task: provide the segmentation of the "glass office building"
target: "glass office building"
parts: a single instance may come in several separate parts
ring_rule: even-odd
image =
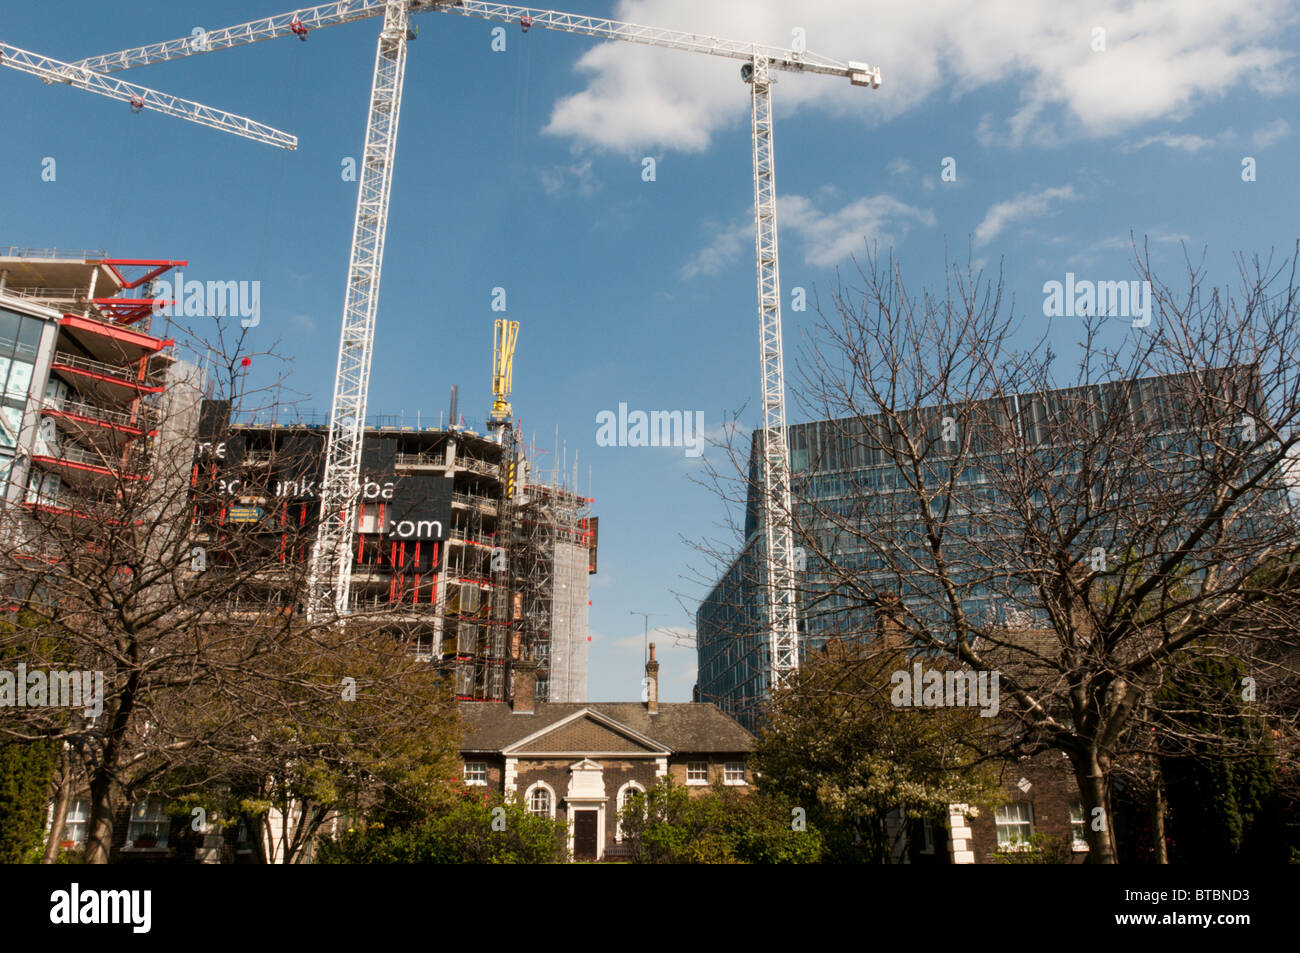
[[[1027,507],[1049,520],[1052,500],[1073,507],[1092,497],[1111,516],[1077,540],[1080,559],[1115,559],[1134,543],[1124,533],[1142,521],[1140,501],[1146,493],[1154,500],[1185,471],[1186,500],[1175,501],[1187,515],[1203,504],[1192,491],[1203,484],[1214,446],[1229,454],[1239,436],[1219,433],[1208,439],[1203,423],[1208,405],[1196,398],[1191,378],[1170,376],[995,398],[958,408],[917,408],[892,420],[880,415],[808,422],[787,427],[792,476],[801,656],[820,649],[829,638],[870,639],[877,625],[864,593],[890,593],[902,599],[912,613],[931,618],[939,627],[949,618],[916,495],[917,481],[933,491],[934,507],[943,512],[943,559],[964,616],[986,626],[1047,624],[1045,611],[1029,580],[1033,564],[1026,539]],[[758,431],[751,446],[749,487],[743,544],[697,610],[698,694],[753,729],[769,687],[770,664],[762,577],[762,535],[758,508]],[[1236,368],[1204,375],[1224,406],[1257,407],[1258,375],[1252,368]],[[1117,442],[1102,433],[1119,412],[1127,422],[1132,438]],[[904,439],[924,448],[923,453],[897,452]],[[1267,508],[1239,524],[1247,533],[1252,519],[1269,518]],[[1286,505],[1285,490],[1274,493],[1268,506]],[[1008,442],[1031,449],[1029,453],[1008,452]],[[1134,499],[1132,512],[1125,513],[1125,494]]]

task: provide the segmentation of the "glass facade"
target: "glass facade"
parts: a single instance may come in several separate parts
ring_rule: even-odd
[[[0,481],[7,485],[19,443],[21,429],[36,363],[44,321],[0,307]]]
[[[849,640],[871,638],[877,629],[868,594],[890,593],[941,630],[953,614],[947,598],[959,601],[963,616],[982,626],[1047,624],[1047,615],[1033,582],[1033,523],[1060,521],[1053,506],[1086,507],[1092,502],[1110,515],[1078,537],[1079,552],[1116,560],[1132,549],[1143,521],[1142,498],[1162,499],[1186,472],[1185,520],[1205,509],[1194,488],[1204,486],[1211,450],[1233,444],[1206,438],[1205,408],[1179,409],[1188,402],[1187,379],[1153,378],[990,399],[958,408],[929,407],[898,414],[816,421],[787,426],[795,529],[797,595],[801,654],[818,650],[832,637]],[[752,444],[744,546],[697,610],[698,700],[717,704],[752,730],[767,690],[768,656],[757,495],[760,431]],[[1225,375],[1216,385],[1248,403],[1250,376]],[[1100,438],[1117,414],[1125,416],[1133,438],[1120,442]],[[917,499],[922,489],[942,520],[925,522]],[[941,540],[942,573],[933,547],[936,532]],[[941,579],[954,583],[951,592],[941,588]],[[1250,533],[1250,518],[1239,525]]]

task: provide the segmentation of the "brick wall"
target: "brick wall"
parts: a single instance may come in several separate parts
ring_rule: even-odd
[[[1071,807],[1080,800],[1071,764],[1061,752],[1045,752],[1033,758],[1009,764],[1004,773],[1004,795],[1007,801],[1029,803],[1032,809],[1033,831],[1053,837],[1064,844],[1072,863],[1083,863],[1087,857],[1087,851],[1072,850]],[[996,804],[980,806],[979,814],[969,822],[972,837],[970,843],[976,863],[989,863],[997,847]],[[1028,791],[1022,791],[1016,784],[1023,778],[1031,783]]]

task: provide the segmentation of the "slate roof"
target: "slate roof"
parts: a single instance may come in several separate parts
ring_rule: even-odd
[[[650,715],[643,703],[538,703],[533,714],[515,714],[506,703],[482,702],[462,702],[460,711],[466,727],[466,735],[461,744],[461,750],[478,752],[499,751],[583,709],[589,709],[653,740],[675,753],[735,753],[754,751],[755,737],[712,703],[660,703],[658,714]]]

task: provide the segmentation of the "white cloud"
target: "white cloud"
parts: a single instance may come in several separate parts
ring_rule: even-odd
[[[1190,235],[1171,231],[1165,228],[1157,226],[1144,233],[1140,233],[1109,236],[1093,242],[1078,253],[1067,259],[1071,265],[1087,265],[1096,262],[1101,252],[1124,252],[1132,254],[1135,246],[1140,254],[1144,242],[1155,244],[1172,244],[1189,243],[1193,240]],[[1061,243],[1070,241],[1062,235]]]
[[[910,162],[906,158],[899,157],[891,161],[887,167],[887,171],[892,175],[900,176],[908,174],[913,168]]]
[[[559,165],[539,171],[544,191],[548,194],[554,194],[571,187],[582,197],[589,197],[599,191],[600,185],[594,178],[592,171],[593,163],[590,158],[582,158],[569,165]]]
[[[1170,132],[1164,132],[1147,137],[1133,146],[1131,151],[1141,150],[1152,145],[1160,145],[1170,148],[1195,153],[1233,138],[1230,134],[1217,137],[1206,137],[1191,133],[1177,134]]]
[[[1024,194],[991,206],[982,222],[977,226],[974,237],[976,245],[985,245],[998,236],[1005,228],[1015,222],[1044,215],[1055,200],[1072,200],[1075,196],[1072,186],[1067,185]]]
[[[1053,3],[1025,3],[1020,0],[931,0],[903,5],[889,0],[807,0],[799,5],[773,0],[619,0],[612,15],[631,22],[788,47],[793,27],[805,29],[808,49],[827,56],[865,61],[882,69],[880,90],[858,89],[835,77],[782,74],[773,99],[778,112],[813,106],[838,116],[874,119],[898,116],[936,97],[947,99],[983,86],[1015,83],[1021,105],[1013,114],[987,117],[980,124],[988,140],[1059,142],[1062,132],[1108,137],[1145,121],[1180,118],[1237,85],[1247,84],[1262,95],[1277,94],[1290,82],[1283,66],[1290,54],[1277,43],[1295,12],[1292,0],[1061,0]],[[595,46],[581,57],[576,69],[588,78],[584,88],[556,103],[545,130],[590,145],[626,152],[660,146],[695,152],[706,148],[715,132],[748,122],[749,96],[739,76],[739,61],[612,41]],[[1106,30],[1106,51],[1092,51],[1092,30],[1099,26]]]
[[[1257,148],[1267,148],[1289,135],[1290,126],[1287,120],[1280,118],[1256,130],[1252,137],[1252,143]]]
[[[886,247],[893,246],[915,225],[932,227],[937,223],[934,211],[913,207],[884,193],[857,199],[835,210],[823,211],[808,197],[797,195],[777,196],[777,218],[782,241],[786,248],[797,242],[806,264],[819,267],[829,267],[844,261],[871,242]],[[754,229],[752,215],[745,222],[724,228],[714,227],[712,240],[683,268],[683,277],[717,273],[741,258],[745,250],[753,251]]]

